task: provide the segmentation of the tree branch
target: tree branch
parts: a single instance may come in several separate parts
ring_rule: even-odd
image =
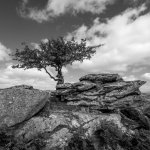
[[[59,80],[54,77],[47,71],[46,67],[44,67],[44,69],[46,72],[50,77],[51,78],[55,81],[57,81]]]

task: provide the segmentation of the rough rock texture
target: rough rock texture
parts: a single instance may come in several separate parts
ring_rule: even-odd
[[[55,148],[61,149],[66,146],[71,139],[76,134],[77,134],[83,139],[87,139],[90,137],[94,136],[94,133],[101,127],[102,121],[106,120],[115,124],[118,126],[118,130],[127,130],[120,122],[120,116],[116,114],[104,115],[105,114],[98,115],[100,114],[95,114],[76,112],[71,112],[69,113],[66,111],[62,112],[56,112],[49,115],[49,117],[34,117],[27,122],[26,123],[21,129],[17,130],[15,134],[16,136],[17,137],[21,139],[21,138],[27,141],[29,141],[37,137],[38,136],[40,136],[46,144],[44,150],[50,150],[57,149]],[[130,131],[128,131],[128,134],[134,134]]]
[[[127,143],[133,141],[137,135],[138,138],[137,132],[138,128],[142,132],[143,130],[148,132],[150,127],[149,120],[142,112],[136,109],[130,108],[125,108],[121,110],[121,113],[112,113],[90,112],[86,109],[75,107],[65,105],[63,102],[56,102],[52,101],[47,103],[43,110],[38,114],[27,121],[17,126],[12,128],[12,133],[10,133],[16,137],[14,138],[23,141],[27,146],[27,150],[29,148],[38,150],[39,146],[41,150],[100,150],[98,149],[107,150],[113,150],[115,149],[111,148],[111,143],[115,145],[116,144],[115,150],[121,150],[125,150],[119,142],[119,140],[123,140],[126,138],[130,140],[125,142],[127,147],[131,146],[131,147],[136,149],[136,145],[131,145]],[[34,144],[32,142],[36,141],[38,139],[39,144],[37,149],[37,143],[32,148],[30,147]],[[105,142],[110,142],[110,145],[105,145],[104,147]],[[41,141],[43,146],[41,148]]]
[[[22,85],[20,86],[16,86],[9,88],[0,90],[0,128],[10,127],[22,122],[25,120],[30,118],[40,110],[45,104],[48,99],[48,93],[40,91],[40,90],[33,89],[33,87],[31,86]]]
[[[111,82],[122,81],[123,79],[117,74],[88,74],[90,75],[86,75],[80,78],[79,80],[82,81],[89,81],[97,83],[97,82],[106,83]]]
[[[9,128],[9,136],[12,135],[14,139],[9,141],[7,138],[0,138],[0,145],[2,148],[7,147],[7,150],[17,149],[32,150],[103,150],[146,150],[150,149],[150,100],[141,95],[139,88],[146,82],[140,80],[134,81],[125,81],[117,74],[91,74],[80,78],[80,82],[74,83],[73,84],[69,83],[62,84],[57,86],[57,90],[52,92],[48,91],[50,96],[42,110],[41,110],[29,119]],[[30,91],[32,90],[27,88],[28,89],[21,89],[26,92],[26,90]],[[35,105],[32,109],[36,109]],[[3,142],[7,144],[2,145]],[[0,136],[4,134],[0,134]]]
[[[80,78],[80,82],[75,83],[71,84],[72,83],[66,83],[62,85],[57,85],[57,88],[56,95],[61,98],[62,101],[66,101],[67,105],[71,105],[84,107],[86,106],[90,108],[88,109],[97,109],[101,110],[106,109],[117,110],[115,109],[120,108],[126,106],[132,106],[137,104],[138,106],[140,99],[141,101],[141,93],[139,89],[145,82],[146,81],[139,81],[141,80],[133,81],[123,81],[123,80],[119,75],[115,74],[100,74],[94,75],[96,74],[91,74]]]

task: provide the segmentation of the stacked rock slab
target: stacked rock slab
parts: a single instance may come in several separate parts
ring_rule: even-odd
[[[125,81],[117,74],[90,74],[84,76],[80,78],[80,82],[74,83],[67,83],[59,85],[57,85],[56,89],[56,96],[57,94],[60,98],[61,96],[61,101],[65,101],[68,105],[73,105],[83,107],[81,106],[87,107],[90,109],[98,109],[102,111],[108,109],[114,110],[115,109],[127,106],[133,106],[137,107],[138,104],[139,106],[139,101],[141,101],[141,93],[139,89],[144,83],[145,85],[145,81],[135,80],[137,81]]]

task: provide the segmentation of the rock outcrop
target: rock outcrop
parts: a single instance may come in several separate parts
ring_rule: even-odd
[[[80,81],[76,83],[67,83],[56,86],[57,90],[52,92],[47,92],[43,93],[46,97],[46,93],[49,93],[49,101],[44,100],[45,105],[42,110],[39,111],[30,118],[15,125],[10,127],[8,132],[13,138],[13,142],[8,143],[8,140],[5,140],[6,144],[2,146],[9,148],[9,150],[17,148],[21,146],[22,149],[29,150],[97,150],[106,150],[146,150],[150,149],[150,102],[142,96],[139,89],[145,82],[140,80],[134,81],[125,81],[117,74],[91,74],[80,78]],[[22,89],[24,91],[28,93],[28,97],[34,90],[34,95],[38,100],[39,96],[39,91],[36,93],[34,89],[26,87]],[[37,109],[35,104],[32,109]],[[10,88],[5,90],[9,93]],[[18,89],[17,94],[20,90],[20,88]]]
[[[26,120],[30,118],[38,112],[39,112],[39,110],[43,108],[43,107],[46,103],[49,97],[48,93],[40,91],[40,90],[33,89],[33,87],[31,86],[22,85],[20,86],[16,86],[9,88],[0,90],[0,129],[3,128],[7,128],[13,126]]]
[[[44,150],[62,149],[66,146],[67,146],[70,140],[76,135],[77,135],[83,140],[85,140],[89,138],[94,137],[95,132],[101,128],[102,122],[109,122],[117,126],[118,131],[123,132],[121,131],[127,130],[122,124],[120,119],[121,119],[119,115],[115,114],[106,115],[102,114],[93,114],[85,112],[79,112],[75,111],[68,113],[67,108],[66,111],[60,111],[54,112],[47,117],[39,117],[41,116],[34,117],[25,123],[24,126],[17,130],[14,134],[20,139],[27,140],[25,141],[30,141],[35,138],[39,136],[42,139],[45,144]],[[133,134],[132,131],[127,131],[128,134],[131,135]],[[95,141],[90,141],[93,142]]]
[[[75,83],[71,84],[72,83],[66,83],[61,85],[57,85],[57,88],[56,95],[61,98],[62,101],[66,101],[67,105],[71,105],[83,107],[87,107],[92,110],[97,109],[102,112],[107,109],[112,110],[116,110],[123,107],[128,106],[128,107],[133,106],[137,107],[138,104],[139,106],[139,101],[141,101],[141,93],[139,89],[145,82],[146,81],[139,81],[141,80],[133,81],[124,81],[119,75],[115,74],[90,74],[80,78],[80,82]]]

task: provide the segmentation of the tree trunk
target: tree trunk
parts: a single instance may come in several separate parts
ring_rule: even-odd
[[[62,70],[61,72],[62,68],[63,67],[59,68],[58,67],[58,72],[57,76],[58,80],[57,85],[59,84],[63,84],[64,82],[64,78],[62,74]]]

